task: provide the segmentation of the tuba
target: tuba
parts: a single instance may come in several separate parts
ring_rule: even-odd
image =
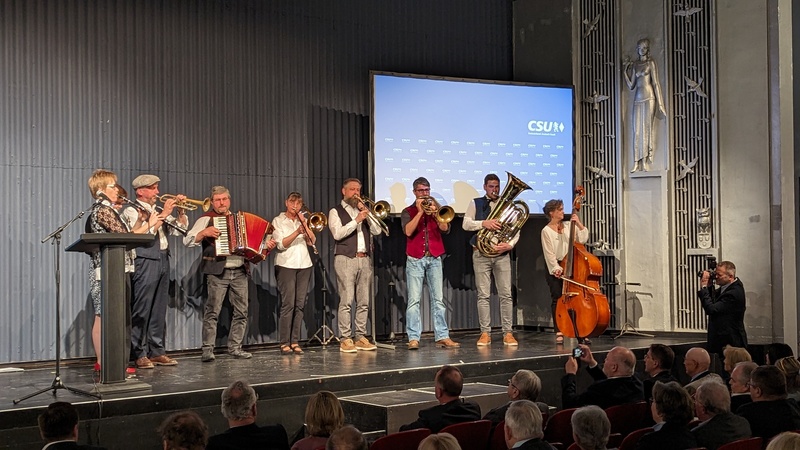
[[[387,237],[389,234],[389,230],[387,225],[383,221],[388,217],[390,209],[390,205],[387,201],[383,200],[376,202],[366,197],[356,195],[355,198],[364,205],[364,207],[368,210],[367,219],[370,225],[377,225]]]
[[[498,220],[502,227],[498,230],[481,229],[477,235],[477,249],[485,257],[495,257],[499,255],[494,249],[495,245],[512,240],[521,229],[529,215],[529,207],[521,200],[513,201],[522,191],[531,189],[528,185],[507,171],[509,181],[486,220]]]

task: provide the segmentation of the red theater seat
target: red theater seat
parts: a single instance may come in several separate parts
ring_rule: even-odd
[[[425,438],[431,434],[431,430],[424,428],[393,433],[375,440],[369,450],[417,450],[420,442]]]

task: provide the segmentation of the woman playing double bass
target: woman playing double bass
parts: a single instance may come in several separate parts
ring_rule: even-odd
[[[541,233],[542,247],[548,272],[546,276],[546,280],[550,291],[553,325],[556,332],[556,343],[561,344],[565,338],[559,329],[555,319],[555,312],[558,299],[562,296],[563,283],[561,279],[563,268],[558,264],[572,249],[570,234],[570,223],[564,221],[564,205],[562,200],[552,199],[547,202],[543,208],[543,212],[549,218],[549,223],[543,228]],[[588,240],[589,231],[582,223],[577,214],[573,214],[570,221],[575,223],[577,231],[576,241],[584,243]]]

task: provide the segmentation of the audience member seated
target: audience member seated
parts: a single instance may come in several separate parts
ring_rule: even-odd
[[[368,445],[366,440],[362,433],[358,429],[351,425],[345,425],[332,433],[328,440],[325,449],[328,450],[368,450]]]
[[[571,422],[574,440],[581,450],[605,450],[609,439],[611,425],[606,413],[599,407],[595,405],[578,408],[573,414],[571,418]]]
[[[409,424],[400,427],[400,431],[421,428],[428,428],[433,433],[437,433],[444,427],[457,423],[480,420],[480,407],[475,403],[460,398],[463,387],[463,375],[456,366],[444,365],[435,375],[435,395],[440,404],[430,408],[419,411],[417,420]]]
[[[787,387],[787,397],[796,401],[800,401],[800,362],[792,356],[778,359],[775,363],[775,366],[785,375]]]
[[[78,431],[79,417],[77,409],[70,403],[66,402],[54,402],[49,405],[45,411],[38,416],[38,425],[41,437],[47,444],[43,449],[52,450],[70,449],[91,450],[105,450],[101,447],[96,447],[78,444]]]
[[[260,427],[256,424],[258,396],[253,388],[244,380],[237,380],[223,391],[221,410],[223,415],[228,421],[229,429],[220,434],[212,436],[209,440],[207,450],[245,450],[250,449],[273,450],[289,450],[287,434],[283,426],[279,424]]]
[[[448,433],[431,434],[423,439],[418,446],[418,450],[461,450],[461,447],[456,438],[452,435]]]
[[[697,443],[688,426],[689,422],[694,418],[693,401],[691,397],[678,382],[671,382],[665,383],[657,382],[653,388],[653,401],[651,405],[651,413],[656,424],[653,432],[643,435],[636,444],[636,449],[643,450],[679,450],[697,448]]]
[[[730,409],[731,398],[726,386],[715,381],[709,381],[700,384],[695,394],[695,414],[701,423],[691,431],[697,442],[697,447],[704,447],[708,450],[715,450],[722,445],[740,439],[748,438],[752,436],[749,424],[746,419],[732,413]]]
[[[516,372],[508,381],[507,395],[510,400],[502,405],[491,410],[484,415],[483,419],[492,421],[493,427],[503,421],[507,410],[512,402],[518,400],[529,400],[535,402],[543,414],[549,413],[549,408],[546,403],[537,402],[538,397],[541,390],[541,380],[533,371],[522,369]]]
[[[331,433],[344,425],[344,411],[337,397],[332,392],[326,391],[320,391],[311,396],[307,403],[305,411],[305,429],[308,436],[298,441],[292,446],[291,450],[314,450],[325,445]]]
[[[741,406],[736,413],[746,419],[750,424],[753,436],[761,437],[767,440],[781,432],[786,431],[800,430],[800,406],[793,400],[787,399],[786,382],[785,376],[777,367],[767,365],[756,368],[752,373],[750,383],[750,391],[752,402]]]
[[[752,358],[748,351],[744,348],[727,345],[723,350],[724,365],[724,369],[729,375],[737,363],[742,362],[752,361]]]
[[[770,365],[774,365],[777,360],[785,357],[794,356],[793,350],[788,344],[782,343],[772,343],[767,346],[765,353],[765,364]]]
[[[647,377],[643,381],[644,396],[645,400],[650,401],[652,397],[652,389],[654,384],[659,381],[666,383],[672,381],[678,381],[672,374],[672,370],[675,358],[673,350],[669,347],[663,344],[656,343],[651,345],[644,358],[644,372]]]
[[[543,419],[540,411],[538,405],[529,400],[519,400],[511,403],[506,412],[504,419],[504,431],[507,448],[514,449],[537,450],[552,450],[555,448],[543,440]]]
[[[751,374],[758,366],[755,362],[740,362],[735,365],[729,381],[731,396],[731,411],[736,414],[739,407],[744,404],[752,402],[749,385]]]
[[[586,391],[580,394],[577,393],[576,376],[578,369],[578,361],[570,356],[565,366],[566,375],[561,379],[563,408],[571,408],[586,405],[597,405],[604,409],[615,405],[643,401],[643,390],[641,381],[633,375],[636,361],[635,357],[629,349],[620,346],[612,348],[608,353],[601,370],[593,356],[589,347],[585,345],[580,345],[582,353],[580,360],[587,364],[587,371],[595,381]]]
[[[765,450],[793,450],[800,449],[800,433],[794,432],[783,432],[771,440]]]
[[[158,431],[161,436],[164,450],[205,450],[208,439],[208,428],[200,416],[193,411],[181,411],[173,414],[166,418],[159,428]]]
[[[711,358],[708,352],[704,349],[700,347],[693,347],[687,351],[684,360],[684,365],[686,373],[690,378],[689,382],[685,387],[689,394],[693,395],[701,381],[707,378],[713,378],[720,382],[725,383],[719,375],[710,372],[710,368]]]

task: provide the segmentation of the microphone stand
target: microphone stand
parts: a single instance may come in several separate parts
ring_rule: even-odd
[[[51,245],[54,245],[55,259],[55,276],[56,294],[55,303],[56,313],[55,317],[56,325],[56,357],[55,376],[50,386],[20,398],[13,400],[13,404],[17,404],[23,401],[51,390],[52,390],[55,397],[59,389],[65,389],[73,394],[91,397],[99,400],[101,397],[85,391],[67,386],[63,382],[60,375],[61,353],[60,294],[60,264],[61,242],[62,232],[74,222],[83,217],[86,212],[90,211],[99,205],[99,201],[85,210],[81,211],[74,217],[59,227],[40,241],[44,243],[52,239]]]
[[[338,343],[340,340],[334,333],[327,323],[327,319],[329,315],[327,301],[328,285],[327,281],[328,275],[326,268],[321,257],[317,257],[317,265],[321,268],[322,282],[321,290],[323,302],[322,315],[322,324],[319,329],[315,332],[309,340],[309,343],[316,339],[322,346],[327,346],[334,338]]]

